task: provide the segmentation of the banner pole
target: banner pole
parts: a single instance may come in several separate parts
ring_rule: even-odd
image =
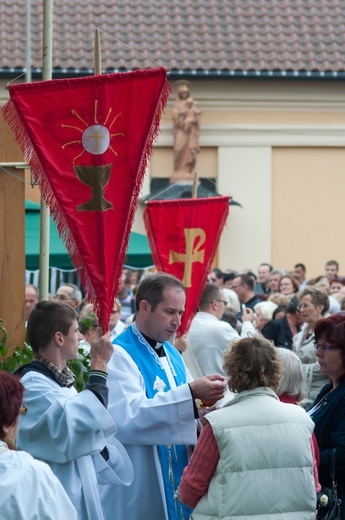
[[[26,50],[25,54],[26,62],[26,71],[25,76],[26,82],[31,82],[32,80],[31,61],[31,0],[27,0],[27,4],[26,27]]]
[[[197,194],[198,180],[198,174],[196,170],[194,173],[194,178],[192,192],[192,197],[193,199],[197,198]]]
[[[194,176],[192,191],[192,195],[191,198],[194,199],[198,198],[197,197],[198,177],[197,169],[196,171],[195,169]],[[186,263],[188,262],[188,266],[191,263],[192,259],[192,250],[189,248],[187,248]],[[186,336],[187,349],[188,347],[189,351],[191,349],[190,344]]]
[[[40,300],[48,300],[49,296],[49,262],[50,214],[49,209],[41,196],[40,229],[40,253],[39,270],[40,274],[39,281],[39,290]],[[44,17],[43,40],[43,69],[42,80],[52,80],[52,30],[53,8],[53,0],[44,0]]]
[[[95,39],[94,60],[94,75],[97,75],[102,74],[101,50],[100,36],[100,32],[98,27],[96,27],[95,32]]]

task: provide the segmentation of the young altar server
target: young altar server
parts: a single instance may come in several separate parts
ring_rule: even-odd
[[[182,472],[188,461],[188,446],[196,443],[196,422],[197,412],[194,398],[215,402],[224,396],[226,378],[218,374],[209,375],[193,381],[180,354],[169,342],[180,325],[185,306],[185,292],[182,283],[176,278],[167,274],[161,273],[144,278],[139,286],[136,297],[136,321],[114,340],[114,353],[108,365],[109,381],[109,412],[118,426],[117,438],[125,445],[134,467],[134,482],[128,488],[115,489],[116,501],[113,519],[120,520],[165,520],[188,519],[191,510],[177,501],[175,494]]]
[[[25,389],[24,396],[25,414],[20,416],[17,440],[17,447],[48,463],[55,474],[60,480],[78,513],[78,520],[113,520],[113,491],[117,486],[130,484],[133,477],[133,469],[125,449],[114,437],[117,428],[107,410],[108,392],[106,367],[113,350],[108,334],[97,339],[90,348],[91,368],[88,383],[83,391],[78,394],[73,386],[74,376],[67,366],[67,361],[77,357],[79,341],[83,338],[79,332],[76,312],[69,305],[59,302],[41,301],[30,315],[27,330],[29,342],[36,356],[36,360],[18,369]]]

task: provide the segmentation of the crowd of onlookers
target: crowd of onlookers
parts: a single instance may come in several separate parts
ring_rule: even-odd
[[[275,269],[268,263],[261,263],[256,272],[246,269],[241,272],[231,269],[222,270],[218,268],[213,268],[208,275],[207,282],[218,285],[223,290],[226,302],[222,319],[227,322],[237,331],[241,330],[243,305],[255,312],[255,328],[269,339],[276,339],[272,335],[276,320],[286,317],[289,321],[292,337],[285,342],[278,341],[279,345],[292,348],[292,340],[305,322],[299,311],[299,296],[306,287],[313,287],[327,294],[329,303],[327,312],[332,314],[345,310],[345,277],[339,275],[339,265],[337,261],[331,260],[326,263],[324,273],[312,279],[307,279],[306,272],[306,266],[302,263],[297,263],[291,271]],[[109,324],[109,330],[112,334],[112,341],[132,321],[135,308],[135,296],[140,280],[146,273],[142,271],[125,268],[122,275],[117,295],[111,313]],[[85,345],[92,340],[93,334],[98,325],[97,317],[93,313],[92,305],[83,297],[82,292],[76,285],[64,282],[50,298],[71,305],[78,312],[81,331],[85,338]],[[38,288],[33,285],[27,285],[25,289],[25,322],[27,322],[31,311],[39,300]]]
[[[237,305],[231,301],[229,305],[234,312],[238,313],[239,303],[244,303],[252,309],[258,300],[265,301],[271,301],[280,306],[286,306],[292,296],[307,286],[313,286],[325,290],[330,297],[330,303],[333,304],[335,311],[345,310],[345,277],[339,275],[339,266],[338,262],[334,260],[330,260],[325,264],[325,273],[311,279],[307,279],[305,265],[301,263],[296,264],[293,270],[287,271],[279,269],[275,269],[268,263],[261,263],[256,273],[248,269],[241,272],[229,269],[224,272],[217,268],[212,269],[208,277],[209,283],[215,283],[225,289],[230,289],[236,293],[238,297]],[[243,293],[243,285],[247,285],[250,291],[250,298],[248,298],[249,293]],[[249,283],[244,284],[243,282],[248,282],[250,277],[253,281],[253,284]],[[233,294],[230,295],[234,298]]]
[[[345,310],[345,277],[339,275],[339,265],[337,261],[331,260],[326,263],[324,274],[311,279],[307,279],[305,265],[301,263],[296,264],[293,270],[289,271],[274,268],[268,263],[261,263],[256,273],[248,269],[240,273],[236,271],[229,269],[224,272],[217,268],[212,269],[208,277],[208,282],[216,284],[223,289],[227,302],[224,317],[231,325],[237,328],[241,326],[242,304],[256,312],[256,328],[261,332],[265,325],[272,320],[282,318],[292,309],[295,301],[295,307],[298,307],[296,298],[304,288],[312,286],[327,294],[329,303],[328,312],[332,314]]]
[[[275,269],[268,263],[261,263],[256,274],[247,269],[244,273],[233,272],[223,272],[219,269],[214,269],[209,273],[208,282],[217,285],[222,289],[226,301],[225,310],[222,319],[229,322],[237,331],[241,331],[243,307],[250,309],[254,312],[254,318],[253,325],[265,338],[273,341],[276,347],[283,347],[294,351],[302,362],[306,378],[306,395],[303,403],[305,407],[312,403],[321,389],[327,381],[327,376],[321,373],[314,350],[314,327],[321,318],[345,311],[345,278],[339,275],[339,264],[334,260],[330,260],[325,264],[325,273],[313,279],[307,280],[306,273],[306,267],[300,263],[296,264],[293,271],[289,272]]]

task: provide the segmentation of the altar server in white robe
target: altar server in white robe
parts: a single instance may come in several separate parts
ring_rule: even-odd
[[[114,353],[108,364],[109,384],[109,412],[118,426],[117,437],[125,446],[134,466],[134,481],[128,488],[115,489],[116,507],[114,511],[114,520],[175,520],[188,519],[191,511],[176,500],[175,494],[182,472],[188,461],[188,446],[195,444],[197,437],[196,419],[198,414],[194,398],[215,402],[223,397],[227,379],[219,374],[212,374],[193,381],[180,354],[169,342],[180,325],[185,306],[185,292],[182,283],[176,278],[167,274],[160,273],[144,278],[139,286],[136,297],[136,321],[114,340]]]
[[[5,372],[0,372],[0,503],[0,520],[32,520],[36,519],[63,520],[77,520],[77,513],[61,484],[48,465],[43,462],[36,460],[28,453],[21,451],[16,451],[13,441],[17,431],[18,417],[21,407],[24,389],[18,378]]]
[[[48,463],[64,487],[78,513],[78,520],[113,520],[113,489],[131,484],[133,476],[133,468],[126,452],[122,445],[115,439],[116,425],[106,409],[108,398],[106,365],[113,351],[108,334],[96,340],[90,347],[91,363],[89,381],[84,391],[77,393],[73,386],[74,376],[66,365],[68,360],[76,358],[78,354],[78,345],[82,336],[79,332],[76,312],[69,305],[57,302],[41,301],[30,315],[27,329],[29,341],[37,359],[20,369],[21,381],[25,388],[24,398],[25,414],[20,416],[17,440],[17,447]]]

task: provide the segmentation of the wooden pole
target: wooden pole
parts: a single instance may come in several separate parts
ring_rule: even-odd
[[[11,354],[16,346],[23,346],[25,338],[24,304],[25,270],[25,219],[24,210],[25,188],[25,163],[13,163],[1,163],[0,176],[0,282],[2,296],[0,300],[0,319],[4,321],[4,326],[7,332],[7,346]],[[9,137],[7,144],[7,153],[12,143]]]
[[[193,251],[186,243],[186,266],[193,266],[192,261]],[[196,199],[197,197],[198,177],[197,171],[194,172],[194,177],[192,191],[192,199]]]
[[[98,27],[96,27],[95,32],[95,39],[94,60],[94,74],[97,75],[102,74],[101,50],[100,36],[100,32]]]
[[[192,374],[193,378],[196,379],[203,375],[197,362],[194,356],[187,334],[186,333],[184,339],[186,343],[186,348],[183,353],[182,356],[188,368]],[[192,191],[192,199],[196,199],[197,197],[198,178],[198,174],[196,170],[194,173],[194,177]],[[190,248],[187,247],[187,251],[189,252],[188,256],[186,259],[186,264],[190,266],[191,258],[191,253]]]
[[[27,4],[26,25],[26,75],[25,73],[26,82],[31,82],[32,78],[31,67],[31,0],[27,0]]]
[[[192,198],[197,198],[197,194],[198,180],[198,174],[196,170],[194,173],[194,178],[192,192]]]
[[[41,300],[48,300],[49,296],[49,245],[50,231],[49,227],[50,221],[50,216],[49,209],[41,197],[40,226],[40,251],[39,270],[40,274],[39,281],[39,292]],[[53,8],[53,0],[44,0],[44,18],[43,41],[43,80],[52,80],[52,30]]]

